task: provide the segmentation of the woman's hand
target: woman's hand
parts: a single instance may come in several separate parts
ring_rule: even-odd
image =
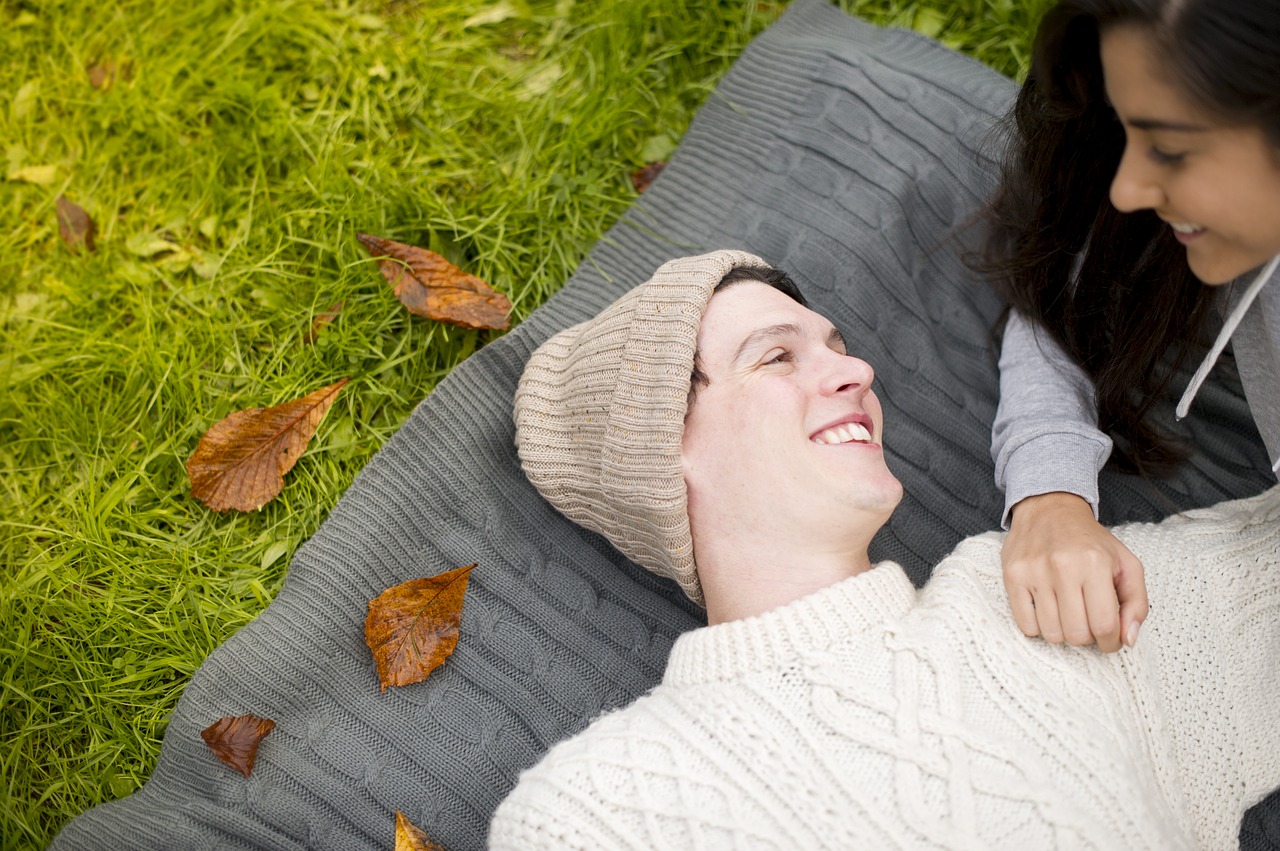
[[[1047,642],[1077,645],[1097,644],[1101,650],[1111,652],[1136,643],[1138,628],[1149,612],[1142,563],[1094,517],[1090,503],[1075,494],[1057,492],[1028,497],[1013,508],[1010,530],[1002,550],[1004,581],[1016,623],[1027,636],[1042,636]]]

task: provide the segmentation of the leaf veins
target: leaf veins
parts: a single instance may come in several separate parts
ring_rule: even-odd
[[[367,234],[356,234],[359,240],[379,262],[380,271],[393,287],[396,296],[411,313],[468,328],[506,330],[509,326],[510,301],[480,279],[463,271],[440,255],[425,249],[396,242]]]
[[[478,565],[472,564],[431,577],[407,581],[388,589],[369,602],[365,630],[365,641],[373,654],[382,690],[390,686],[402,686],[421,681],[444,662],[456,647],[468,574]]]
[[[235,412],[214,425],[202,437],[186,465],[191,482],[191,495],[216,511],[231,509],[246,511],[256,510],[276,496],[283,487],[283,475],[291,469],[301,455],[341,389],[350,380],[345,378],[298,399],[270,408],[254,408]]]
[[[275,728],[275,721],[249,714],[236,717],[222,717],[201,732],[201,737],[214,755],[246,777],[251,775],[260,743]]]

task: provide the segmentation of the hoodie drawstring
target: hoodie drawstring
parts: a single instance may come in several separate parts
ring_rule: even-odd
[[[1209,352],[1196,371],[1176,408],[1176,416],[1179,421],[1186,416],[1192,402],[1205,379],[1259,292],[1280,264],[1280,255],[1276,255],[1266,264],[1247,289],[1239,302],[1228,318]]]

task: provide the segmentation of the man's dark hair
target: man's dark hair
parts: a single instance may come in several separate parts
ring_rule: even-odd
[[[765,284],[783,293],[804,307],[808,307],[808,303],[798,287],[788,274],[778,269],[740,266],[729,271],[714,288],[712,296],[739,283],[748,282],[757,282]],[[686,413],[693,406],[698,388],[709,384],[709,380],[701,368],[700,353],[695,353]]]

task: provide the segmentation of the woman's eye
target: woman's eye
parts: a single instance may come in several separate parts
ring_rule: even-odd
[[[1173,165],[1177,164],[1183,160],[1185,154],[1168,152],[1153,146],[1149,150],[1149,156],[1155,162],[1162,165]]]

